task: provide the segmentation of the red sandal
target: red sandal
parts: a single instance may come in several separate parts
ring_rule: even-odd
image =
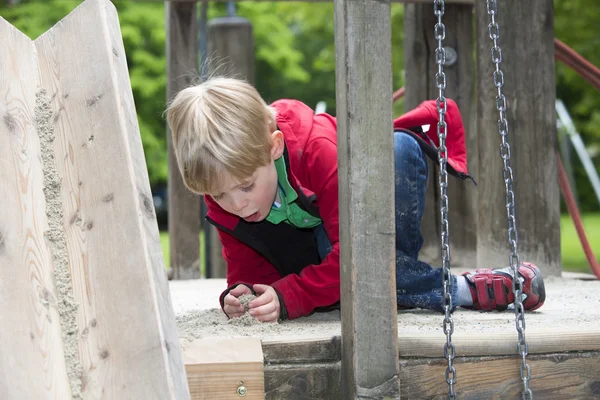
[[[479,269],[474,272],[467,272],[462,275],[466,277],[473,299],[473,306],[465,308],[473,308],[479,310],[506,310],[509,305],[513,303],[515,299],[512,286],[512,269],[508,267],[500,269]],[[525,310],[535,310],[542,306],[545,300],[545,288],[541,272],[538,267],[531,263],[526,262],[522,262],[518,270],[522,285],[522,302]]]

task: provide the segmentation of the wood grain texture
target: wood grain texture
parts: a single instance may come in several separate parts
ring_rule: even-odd
[[[543,354],[565,352],[590,351],[600,351],[600,332],[569,330],[566,326],[555,329],[542,328],[528,329],[526,337],[528,344],[529,354]],[[456,347],[456,355],[460,357],[482,357],[512,355],[517,354],[517,332],[497,332],[490,336],[490,333],[454,332],[452,340]],[[443,350],[445,342],[445,336],[438,333],[408,333],[402,332],[399,337],[399,353],[401,358],[416,357],[414,358],[443,357]]]
[[[273,341],[262,340],[265,363],[307,363],[336,362],[341,359],[341,339],[338,335],[330,338],[314,340],[314,339],[301,340],[293,339],[289,340]]]
[[[502,61],[500,67],[504,74],[504,91],[507,101],[508,136],[514,180],[519,253],[522,261],[536,262],[546,276],[560,276],[561,268],[560,243],[560,199],[556,153],[556,139],[553,7],[552,0],[525,2],[517,0],[498,2],[498,21],[500,28],[499,44],[502,50]],[[495,104],[496,91],[492,73],[495,68],[491,59],[492,42],[489,38],[486,2],[476,2],[477,40],[477,84],[479,116],[477,126],[480,143],[479,215],[477,263],[481,266],[508,266],[510,252],[508,242],[505,191],[500,154],[501,139],[498,130],[498,114]],[[513,29],[519,25],[524,29]]]
[[[478,143],[475,128],[475,90],[473,51],[473,6],[463,4],[447,4],[443,20],[446,27],[444,46],[449,46],[457,52],[456,64],[444,67],[446,78],[446,97],[454,100],[459,106],[465,127],[469,174],[478,180]],[[406,101],[405,106],[407,111],[416,107],[423,101],[438,98],[438,91],[435,82],[437,67],[435,60],[435,49],[437,45],[434,33],[434,27],[437,22],[431,4],[406,4],[404,13],[406,85]],[[464,181],[450,176],[448,186],[449,208],[449,224],[452,265],[463,265],[472,268],[476,257],[478,190],[471,180]],[[421,229],[424,239],[424,244],[421,255],[423,259],[435,266],[441,265],[440,234],[439,187],[438,180],[439,166],[428,159],[429,169],[429,182],[426,194],[425,209]],[[438,129],[434,125],[430,129]]]
[[[529,357],[528,362],[533,372],[530,386],[535,398],[554,400],[573,399],[597,399],[600,395],[600,353],[596,352],[537,355]],[[487,358],[477,359],[459,357],[454,360],[458,378],[456,389],[458,399],[521,399],[522,383],[519,374],[520,357]],[[447,363],[444,358],[436,361],[410,360],[400,360],[402,381],[411,383],[402,386],[402,399],[446,399],[447,387],[444,376]]]
[[[567,399],[597,399],[600,395],[600,352],[579,352],[563,353],[532,355],[527,359],[533,371],[531,386],[535,398],[558,400]],[[340,363],[310,363],[306,364],[265,364],[265,398],[270,400],[289,399],[336,399],[343,398],[340,391],[341,373]],[[520,393],[522,386],[519,374],[519,358],[514,357],[456,357],[455,362],[458,377],[457,394],[460,399],[514,399],[521,398]],[[400,359],[401,398],[410,400],[433,399],[445,399],[447,392],[447,385],[444,377],[446,362],[443,358],[432,359],[407,357]]]
[[[43,189],[43,177],[39,138],[36,131],[34,108],[36,91],[39,83],[37,68],[37,59],[32,41],[6,21],[0,17],[0,45],[3,53],[0,59],[0,186],[2,192],[0,202],[0,399],[44,399],[51,398],[70,399],[71,393],[65,365],[56,295],[53,282],[51,251],[44,235],[48,228]]]
[[[252,24],[247,19],[240,17],[221,17],[211,19],[208,23],[208,40],[207,47],[209,73],[211,66],[224,73],[228,76],[246,80],[250,83],[254,83],[254,44]],[[207,224],[207,230],[211,231],[204,238],[208,238],[207,249],[210,253],[210,265],[207,265],[207,277],[214,278],[225,278],[227,266],[222,254],[222,246],[216,228],[211,224]]]
[[[339,173],[340,261],[341,266],[342,364],[343,377],[342,394],[343,399],[388,396],[394,398],[398,397],[397,326],[395,285],[394,175],[393,162],[391,44],[390,1],[368,1],[340,0],[335,3],[336,91]]]
[[[185,362],[190,390],[191,399],[205,400],[233,399],[239,397],[236,392],[241,385],[246,389],[245,399],[255,400],[264,399],[264,388],[263,355],[259,338],[244,338],[228,339],[212,338],[198,339],[187,345],[185,353]]]
[[[61,180],[61,194],[68,256],[74,296],[78,303],[77,318],[80,363],[82,367],[83,397],[89,399],[104,397],[111,398],[186,399],[189,395],[161,253],[158,231],[144,158],[116,10],[109,0],[87,0],[52,29],[34,42],[38,53],[41,85],[49,95],[56,138],[53,144],[54,157]]]
[[[265,400],[291,400],[344,399],[340,386],[341,380],[341,371],[340,362],[335,363],[321,363],[274,365],[265,365]]]
[[[176,163],[176,159],[173,150],[170,131],[167,126],[168,164],[168,226],[170,238],[170,266],[174,272],[174,279],[191,279],[200,277],[200,231],[201,227],[200,206],[200,197],[191,193],[185,186]],[[198,70],[198,55],[196,19],[196,1],[185,3],[166,3],[167,61],[167,101],[171,100],[179,91],[189,86],[197,80]]]

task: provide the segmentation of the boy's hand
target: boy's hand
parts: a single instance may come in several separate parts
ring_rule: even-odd
[[[277,322],[280,315],[280,305],[278,296],[274,288],[268,285],[257,284],[253,286],[254,291],[257,293],[258,297],[249,303],[249,314],[262,322]]]
[[[245,311],[243,306],[237,297],[239,297],[244,294],[252,294],[252,292],[248,286],[241,284],[232,289],[225,297],[224,300],[224,305],[223,309],[226,314],[231,318],[241,317]]]

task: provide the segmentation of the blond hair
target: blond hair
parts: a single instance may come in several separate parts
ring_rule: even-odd
[[[222,189],[221,184],[224,177],[229,176],[240,183],[250,177],[257,168],[267,165],[271,160],[271,138],[268,126],[274,124],[276,111],[266,104],[254,87],[243,80],[219,77],[210,79],[198,85],[185,88],[177,94],[167,109],[167,120],[171,130],[173,146],[179,170],[188,189],[199,194],[216,194]]]

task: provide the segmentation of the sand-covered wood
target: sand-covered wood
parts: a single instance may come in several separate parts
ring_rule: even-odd
[[[0,182],[5,190],[0,201],[0,363],[0,398],[49,398],[72,399],[110,398],[185,399],[189,397],[182,354],[175,325],[141,140],[116,9],[109,0],[87,0],[55,26],[33,42],[0,20],[0,39],[7,56],[1,64],[0,107],[3,119],[0,130]]]

